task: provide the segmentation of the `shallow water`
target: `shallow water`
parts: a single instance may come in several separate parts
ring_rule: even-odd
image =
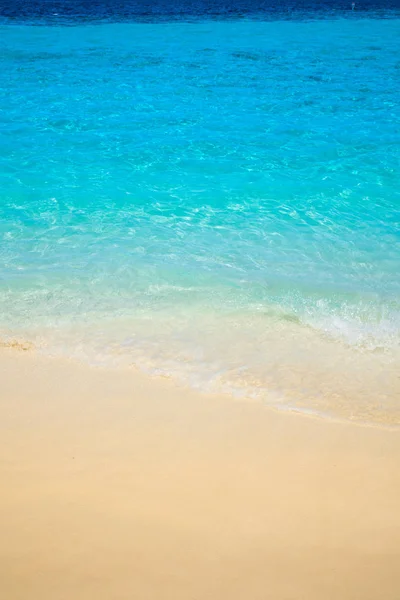
[[[272,10],[238,20],[196,13],[196,19],[165,17],[139,22],[109,14],[108,22],[92,23],[87,15],[74,18],[60,15],[51,23],[49,15],[2,15],[0,31],[0,334],[3,340],[27,339],[44,351],[74,356],[105,365],[136,365],[149,371],[173,376],[200,388],[258,397],[276,406],[290,407],[370,421],[400,422],[399,346],[400,332],[400,144],[398,32],[400,21],[394,11],[326,14],[310,9],[286,19]]]

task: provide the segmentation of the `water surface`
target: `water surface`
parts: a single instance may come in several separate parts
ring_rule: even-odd
[[[74,13],[70,4],[35,2],[2,6],[0,35],[0,335],[3,340],[27,339],[44,352],[67,355],[110,366],[134,365],[152,372],[166,374],[201,388],[257,397],[270,404],[369,421],[399,422],[400,247],[399,40],[400,21],[395,3],[383,8],[370,3],[351,12],[348,3],[312,6],[257,6],[247,12],[234,3],[226,16],[208,3],[207,8],[146,12],[144,4],[127,3],[124,13],[101,3],[85,3]]]

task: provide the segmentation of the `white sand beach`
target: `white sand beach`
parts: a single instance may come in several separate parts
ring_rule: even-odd
[[[0,597],[9,600],[112,600],[133,599],[144,600],[397,600],[400,596],[400,468],[400,438],[399,431],[332,422],[291,413],[276,413],[259,403],[197,394],[163,379],[151,379],[130,370],[109,371],[38,356],[34,352],[3,348],[0,353]]]

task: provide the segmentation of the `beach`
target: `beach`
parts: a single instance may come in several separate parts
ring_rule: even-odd
[[[399,555],[400,543],[400,518],[398,507],[400,488],[400,439],[398,430],[336,422],[289,412],[276,412],[259,402],[205,394],[181,387],[167,378],[151,378],[132,369],[92,368],[72,361],[43,357],[30,350],[3,347],[0,352],[0,433],[2,441],[0,472],[0,596],[9,600],[114,599],[149,599],[312,600],[397,600],[400,595]]]
[[[397,0],[352,2],[261,2],[208,0],[204,3],[77,0],[4,0],[0,12],[0,600],[400,600],[400,200],[399,9]]]

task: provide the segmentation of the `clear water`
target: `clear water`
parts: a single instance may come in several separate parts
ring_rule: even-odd
[[[0,29],[0,338],[5,343],[25,339],[43,352],[67,355],[110,366],[130,365],[176,378],[205,390],[223,391],[257,398],[274,405],[369,421],[400,422],[400,192],[400,73],[399,42],[400,20],[395,11],[319,15],[311,9],[291,19],[267,10],[256,18],[228,19],[196,12],[196,19],[174,18],[96,22],[68,16],[2,14]]]

